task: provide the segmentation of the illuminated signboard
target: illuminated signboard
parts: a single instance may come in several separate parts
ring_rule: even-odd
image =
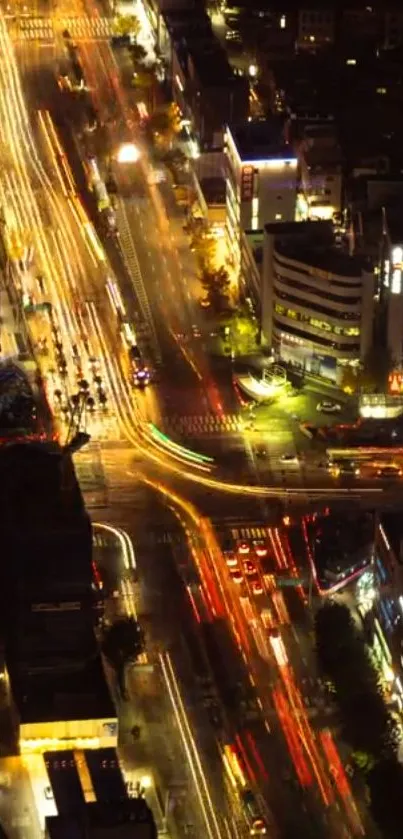
[[[392,253],[392,260],[391,283],[391,290],[392,294],[401,294],[402,280],[403,256],[403,248],[399,246],[400,247],[394,247]]]
[[[395,395],[403,393],[403,374],[399,371],[394,371],[389,375],[388,382],[388,386],[389,393]]]
[[[254,169],[252,165],[248,165],[242,167],[241,188],[241,201],[251,201],[253,196],[253,183]]]

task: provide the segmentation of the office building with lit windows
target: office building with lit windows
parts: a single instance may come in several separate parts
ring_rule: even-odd
[[[358,365],[365,357],[372,343],[374,292],[374,276],[363,259],[350,256],[334,246],[332,224],[326,221],[266,225],[264,236],[261,305],[262,309],[262,337],[265,343],[273,349],[278,358],[312,372],[340,383],[345,365]]]
[[[271,119],[254,121],[237,127],[227,127],[225,148],[226,154],[226,200],[228,245],[236,266],[240,267],[240,260],[242,237],[245,232],[262,231],[265,224],[273,222],[292,222],[295,218],[297,190],[297,159],[290,145],[286,142],[283,122],[275,117]]]

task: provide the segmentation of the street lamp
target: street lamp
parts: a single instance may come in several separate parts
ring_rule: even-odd
[[[118,149],[116,158],[118,163],[125,164],[130,164],[137,163],[140,157],[140,151],[134,143],[129,142],[127,143],[123,143]]]

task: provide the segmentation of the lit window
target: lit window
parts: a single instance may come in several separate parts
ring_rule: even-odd
[[[401,285],[402,271],[399,269],[395,269],[393,272],[392,276],[392,280],[391,289],[392,294],[400,294],[401,290]]]
[[[286,27],[286,16],[284,15],[282,15],[280,19],[280,27],[281,29],[285,29]]]
[[[258,229],[259,213],[259,198],[255,196],[252,200],[252,229],[254,230]]]
[[[355,66],[357,63],[356,59],[352,58],[346,60],[346,64],[351,66]]]
[[[387,89],[383,87],[380,87],[376,89],[376,92],[381,95],[385,95],[387,93]]]
[[[275,215],[275,219],[276,221],[280,221],[282,218],[282,214],[276,213]]]

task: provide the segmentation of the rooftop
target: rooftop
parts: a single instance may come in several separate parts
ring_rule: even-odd
[[[99,836],[101,831],[103,836],[107,831],[112,837],[115,833],[121,839],[152,839],[157,839],[157,830],[151,809],[143,798],[127,798],[127,800],[111,807],[109,803],[105,805],[99,802],[87,803],[83,813],[66,816],[52,816],[46,818],[46,830],[45,835],[51,839],[89,839],[93,836]]]
[[[66,673],[60,676],[56,673],[43,674],[18,680],[12,679],[14,697],[22,724],[100,719],[116,718],[116,712],[109,692],[101,660],[99,656],[82,668],[71,672],[66,679]]]
[[[305,264],[311,267],[341,276],[361,278],[362,271],[365,267],[365,260],[360,257],[350,255],[335,247],[331,222],[321,221],[316,222],[309,221],[305,222],[273,223],[265,225],[265,233],[276,236],[275,247],[278,254]]]
[[[204,9],[170,9],[163,12],[163,18],[167,28],[174,42],[183,37],[198,33],[201,38],[212,36],[212,28],[210,19]]]
[[[294,159],[295,155],[290,145],[285,142],[284,135],[284,122],[282,118],[276,117],[271,117],[270,119],[247,122],[239,126],[229,126],[229,130],[234,142],[241,160],[247,161],[252,160],[262,160],[274,158],[281,158]]]
[[[195,31],[186,32],[177,48],[177,52],[186,68],[186,70],[190,61],[202,85],[220,87],[229,82],[238,83],[239,79],[234,74],[225,52],[213,33],[202,38],[196,27]]]
[[[75,475],[71,458],[65,455],[61,447],[57,444],[29,442],[19,442],[14,444],[0,447],[0,525],[7,529],[16,528],[17,532],[29,528],[37,531],[52,522],[52,530],[59,528],[67,521],[84,517],[84,505]]]

